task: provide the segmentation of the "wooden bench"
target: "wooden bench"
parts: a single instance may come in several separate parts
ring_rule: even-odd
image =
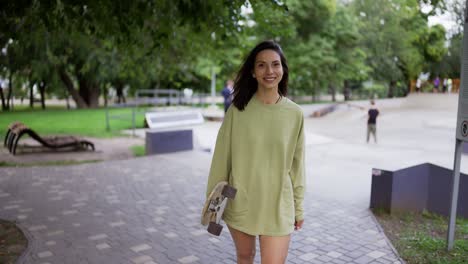
[[[27,135],[41,144],[42,146],[53,149],[57,149],[70,148],[86,150],[87,149],[95,150],[94,145],[92,142],[75,137],[71,136],[54,136],[42,137],[36,133],[36,132],[20,122],[14,122],[9,125],[4,141],[4,146],[8,148],[11,154],[15,155],[19,140],[25,135]]]

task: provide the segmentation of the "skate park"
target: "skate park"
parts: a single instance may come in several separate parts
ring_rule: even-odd
[[[213,147],[221,121],[210,121],[193,127],[194,150],[139,158],[60,167],[0,168],[2,188],[0,194],[1,218],[15,221],[27,235],[30,244],[18,263],[66,263],[67,259],[79,260],[83,263],[140,263],[235,263],[233,245],[226,228],[219,237],[210,236],[199,222],[201,208],[203,204],[206,180],[212,152],[208,151]],[[305,201],[306,217],[304,229],[293,234],[288,263],[400,263],[400,258],[385,236],[369,209],[372,168],[395,170],[428,162],[451,169],[453,165],[456,115],[458,94],[413,94],[403,98],[375,100],[380,112],[377,131],[377,143],[365,141],[367,111],[355,106],[367,107],[370,101],[353,101],[351,105],[340,103],[333,112],[318,118],[307,117],[329,104],[301,105],[305,114],[307,179],[307,192]],[[467,157],[462,155],[461,172],[467,173]],[[144,129],[136,133],[144,136]]]

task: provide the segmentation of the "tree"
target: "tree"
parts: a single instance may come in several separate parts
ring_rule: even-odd
[[[428,66],[430,62],[440,60],[445,52],[444,43],[445,32],[441,26],[435,26],[430,29],[427,25],[427,16],[440,6],[442,1],[390,0],[381,1],[355,0],[352,5],[355,13],[361,16],[361,32],[363,36],[362,44],[368,55],[367,60],[372,70],[371,75],[374,80],[388,82],[388,97],[394,97],[397,82],[402,81],[409,84],[420,72]],[[422,13],[421,8],[422,3],[429,4],[433,7],[429,13]]]
[[[313,95],[313,101],[318,94],[328,89],[332,96],[332,100],[336,100],[335,95],[338,87],[346,84],[345,80],[358,80],[365,77],[368,70],[365,64],[365,54],[359,46],[361,37],[358,27],[358,20],[344,5],[328,0],[329,1],[301,1],[291,2],[290,9],[296,28],[295,37],[285,40],[286,50],[290,59],[291,84],[294,88]]]
[[[32,0],[28,1],[12,1],[0,4],[0,32],[6,32],[0,35],[0,45],[11,39],[22,46],[37,45],[26,38],[19,39],[23,36],[40,32],[45,38],[38,44],[48,44],[41,51],[48,56],[46,62],[49,68],[54,70],[76,103],[78,107],[97,107],[101,89],[108,83],[120,84],[126,82],[160,86],[162,82],[179,83],[188,80],[195,80],[193,66],[199,52],[218,45],[217,41],[227,38],[233,39],[245,29],[239,23],[241,16],[241,8],[246,2],[241,0],[230,1],[174,0],[130,1],[113,1],[109,0],[97,1],[45,1]],[[260,1],[251,1],[253,9],[268,6],[281,9],[285,7],[274,1],[265,4]],[[215,44],[205,42],[214,33],[218,36]],[[109,66],[110,61],[118,65]]]

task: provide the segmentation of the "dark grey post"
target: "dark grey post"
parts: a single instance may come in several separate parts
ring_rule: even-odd
[[[461,53],[461,71],[460,75],[461,79],[461,84],[459,90],[459,97],[457,123],[456,138],[454,164],[452,190],[450,213],[447,236],[447,250],[449,251],[453,249],[456,224],[457,209],[460,175],[460,163],[463,141],[467,141],[466,112],[468,110],[463,103],[466,98],[467,81],[468,75],[467,69],[468,65],[468,50],[466,49],[468,46],[468,8],[465,8],[464,27],[464,34]],[[466,0],[465,2],[468,7],[468,0]]]
[[[459,190],[460,174],[460,162],[461,158],[462,140],[456,139],[455,151],[454,166],[453,174],[452,189],[452,194],[449,223],[447,237],[447,250],[449,251],[453,249],[455,229],[458,197]]]

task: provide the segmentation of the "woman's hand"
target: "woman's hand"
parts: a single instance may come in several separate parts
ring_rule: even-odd
[[[304,222],[304,220],[299,220],[301,221],[295,221],[294,226],[295,226],[295,230],[299,230],[301,229]]]

